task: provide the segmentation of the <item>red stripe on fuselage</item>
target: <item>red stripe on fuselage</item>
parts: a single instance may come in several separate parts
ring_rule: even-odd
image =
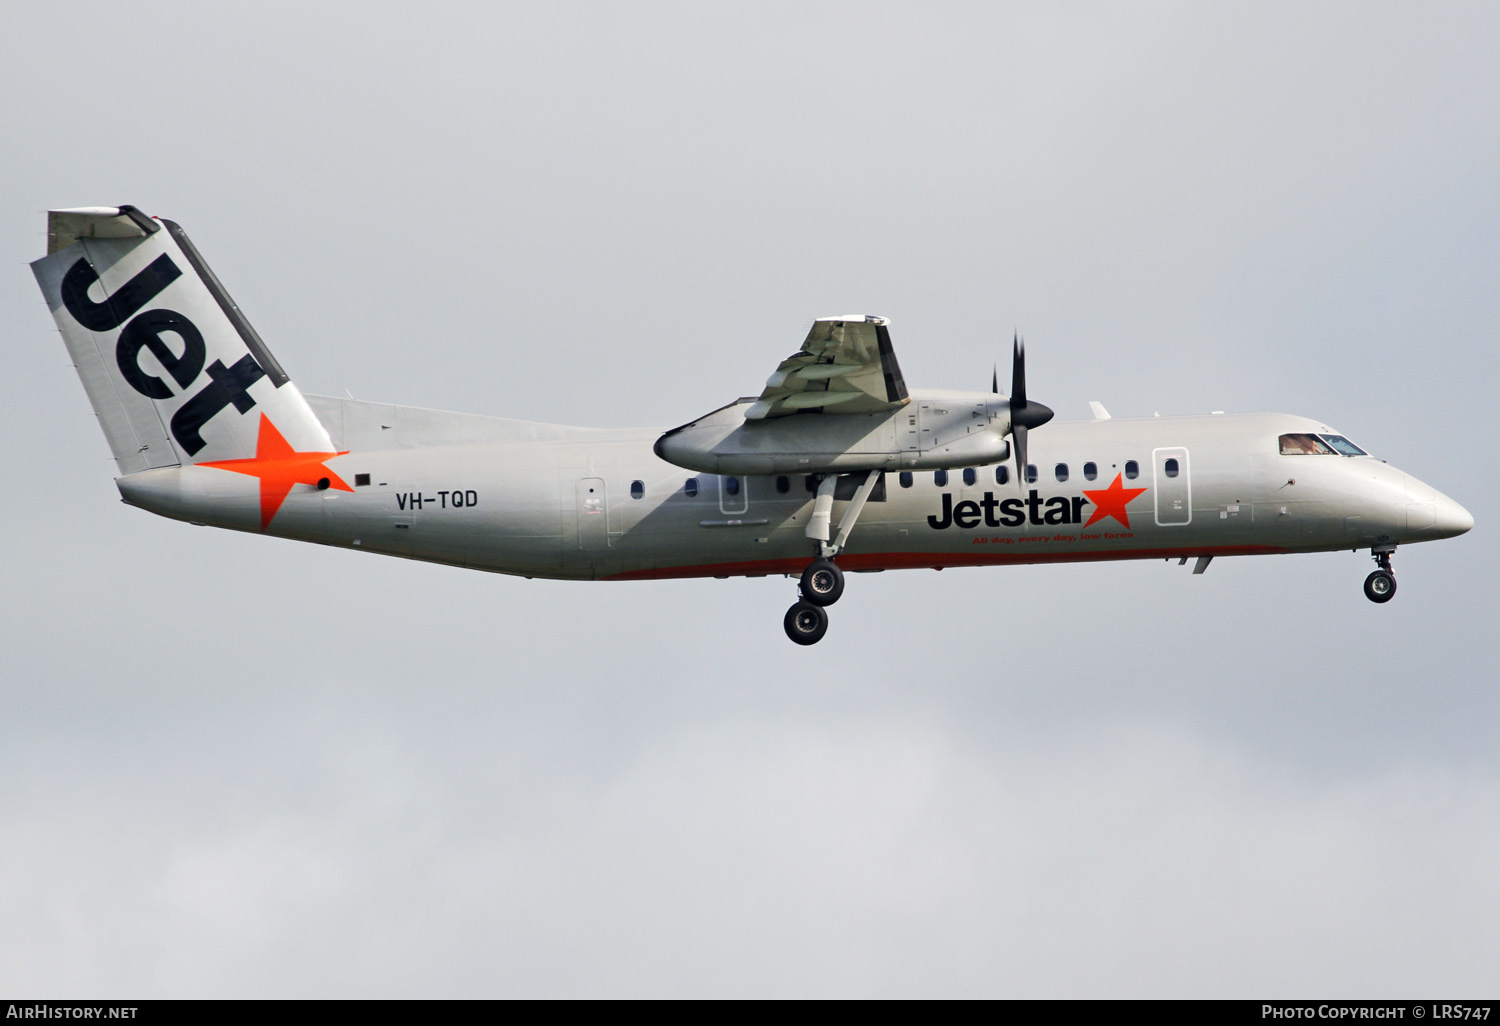
[[[835,559],[841,569],[848,571],[882,570],[1079,562],[1185,557],[1284,554],[1293,550],[1268,545],[1245,545],[1058,553],[1031,551],[1020,553],[845,553]],[[799,575],[813,559],[809,558],[787,558],[636,570],[605,576],[603,580],[639,580],[784,574]]]

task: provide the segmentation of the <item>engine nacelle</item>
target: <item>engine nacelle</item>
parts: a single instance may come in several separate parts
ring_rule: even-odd
[[[949,469],[992,464],[1009,459],[1010,446],[1004,437],[1010,428],[1009,402],[1003,397],[985,393],[914,392],[908,402],[894,409],[862,414],[806,413],[750,421],[744,416],[756,400],[742,399],[662,435],[653,447],[660,458],[683,468],[704,473],[741,475],[849,472],[863,470]]]

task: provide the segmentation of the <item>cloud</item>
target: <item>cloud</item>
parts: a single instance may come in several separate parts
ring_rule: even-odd
[[[1160,996],[1465,991],[1487,978],[1487,928],[1500,906],[1488,856],[1500,839],[1488,815],[1500,791],[1495,778],[1416,764],[1337,780],[1272,762],[1192,727],[1156,720],[1107,721],[1058,729],[1013,722],[983,745],[957,731],[884,722],[828,727],[774,720],[667,732],[617,771],[556,776],[543,764],[517,776],[504,759],[474,758],[469,778],[454,777],[439,741],[391,721],[342,739],[331,753],[293,746],[304,785],[296,800],[246,803],[231,789],[217,808],[193,781],[153,782],[127,772],[124,787],[156,786],[165,805],[212,810],[147,835],[104,799],[35,811],[14,824],[0,870],[31,929],[9,939],[3,961],[35,990],[75,993],[90,989],[140,995],[807,995]],[[90,850],[100,833],[132,839],[104,860]]]

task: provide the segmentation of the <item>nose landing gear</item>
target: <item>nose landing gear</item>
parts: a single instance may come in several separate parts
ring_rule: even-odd
[[[1372,547],[1372,555],[1379,569],[1369,574],[1364,583],[1364,593],[1369,600],[1376,603],[1385,603],[1394,597],[1397,585],[1391,566],[1391,556],[1396,546]]]

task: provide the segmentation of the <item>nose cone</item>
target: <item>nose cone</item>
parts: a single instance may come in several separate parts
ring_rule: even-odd
[[[1474,526],[1474,519],[1467,509],[1447,496],[1438,493],[1435,500],[1435,532],[1438,537],[1453,537],[1467,532]]]
[[[1416,536],[1413,540],[1426,540],[1452,537],[1463,534],[1473,527],[1473,517],[1462,505],[1410,475],[1406,475],[1407,521],[1408,532]]]

